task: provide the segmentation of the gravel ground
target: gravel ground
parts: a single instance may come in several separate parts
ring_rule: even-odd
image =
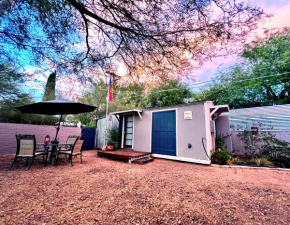
[[[17,164],[11,172],[7,170],[12,160],[12,156],[0,156],[0,224],[155,224],[276,224],[290,224],[290,172],[258,169],[221,168],[157,159],[147,164],[141,165],[133,164],[96,157],[96,151],[85,151],[82,165],[76,158],[73,168],[63,160],[60,165],[43,167],[38,161],[29,172],[22,162]]]

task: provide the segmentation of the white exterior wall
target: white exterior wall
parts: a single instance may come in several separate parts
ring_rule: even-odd
[[[210,107],[214,106],[213,102],[211,101],[206,101],[204,104],[204,112],[205,118],[206,136],[206,146],[207,152],[209,156],[214,152],[215,148],[215,133],[211,133],[211,127],[210,122],[211,124],[212,119],[210,115]]]
[[[206,154],[210,155],[210,150],[213,149],[213,137],[210,132],[210,111],[209,107],[214,104],[211,102],[204,103],[200,103],[188,105],[183,105],[170,107],[166,107],[157,109],[145,110],[142,113],[142,121],[137,114],[135,115],[134,122],[134,130],[133,149],[137,151],[151,152],[152,123],[152,112],[161,112],[167,110],[176,110],[176,156],[158,155],[153,155],[157,157],[170,159],[184,161],[206,164],[210,164],[210,160]],[[192,120],[184,120],[184,111],[192,111]],[[203,137],[207,154],[205,152],[202,142]],[[192,144],[192,148],[188,148],[188,144]]]
[[[232,135],[230,128],[230,124],[229,117],[228,115],[220,115],[216,120],[216,131],[217,135],[221,134],[227,137],[225,139],[225,144],[228,151],[232,153],[233,148],[232,145],[232,139],[231,135]]]

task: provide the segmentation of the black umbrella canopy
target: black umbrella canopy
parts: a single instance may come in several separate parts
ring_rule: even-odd
[[[16,107],[19,110],[24,113],[42,114],[45,115],[53,115],[72,114],[76,114],[95,111],[96,107],[94,106],[85,104],[68,100],[66,99],[56,99],[58,100],[53,100],[40,102],[22,106]]]
[[[15,107],[23,113],[41,114],[46,115],[61,115],[60,118],[58,125],[56,128],[57,130],[55,138],[56,141],[57,139],[58,133],[60,129],[60,124],[62,117],[63,114],[76,114],[95,111],[96,107],[94,106],[85,104],[68,100],[66,99],[59,99],[55,100],[45,101],[41,102],[17,107]]]

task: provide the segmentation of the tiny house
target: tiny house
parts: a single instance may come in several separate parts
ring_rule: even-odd
[[[138,109],[129,110],[110,113],[111,116],[115,116],[119,122],[119,129],[121,133],[120,147],[126,149],[130,149],[141,152],[150,152],[153,157],[191,162],[205,164],[211,164],[210,157],[215,148],[215,140],[216,132],[215,121],[223,112],[229,112],[229,105],[219,105],[215,106],[210,100],[205,102],[193,103],[167,107],[157,108],[150,108],[142,110]]]

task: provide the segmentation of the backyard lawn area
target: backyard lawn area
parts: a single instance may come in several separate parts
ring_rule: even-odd
[[[86,151],[83,155],[83,164],[79,163],[79,158],[74,160],[74,167],[64,161],[56,166],[49,165],[44,168],[38,160],[29,171],[23,162],[15,164],[14,170],[8,170],[13,158],[12,156],[0,156],[0,224],[156,224],[276,224],[290,224],[290,172],[264,169],[222,168],[158,159],[143,165],[133,164],[97,157],[96,151]]]

